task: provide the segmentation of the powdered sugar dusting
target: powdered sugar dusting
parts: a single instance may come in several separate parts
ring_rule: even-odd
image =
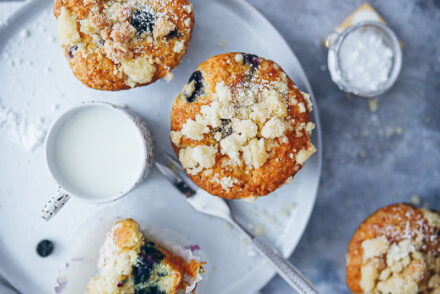
[[[4,105],[0,102],[0,130],[4,132],[11,142],[18,144],[27,151],[32,152],[43,143],[50,121],[42,117],[33,118],[28,116],[28,115],[25,111],[19,112],[11,108]]]
[[[440,217],[437,213],[403,204],[383,208],[364,224],[362,230],[366,229],[371,233],[372,237],[363,240],[361,244],[363,251],[361,270],[360,285],[364,292],[373,293],[419,293],[426,289],[428,293],[439,289],[440,284],[433,282],[440,279],[440,258],[438,253],[439,245]]]

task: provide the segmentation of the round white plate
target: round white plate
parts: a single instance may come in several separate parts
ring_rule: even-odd
[[[42,146],[37,143],[50,122],[63,110],[83,100],[99,100],[125,104],[148,122],[153,133],[157,152],[172,152],[168,134],[171,105],[181,88],[198,64],[213,55],[230,51],[248,52],[272,59],[279,63],[303,91],[311,92],[311,88],[298,60],[280,35],[267,20],[245,1],[217,1],[193,0],[196,23],[190,48],[181,65],[174,71],[175,77],[170,84],[160,81],[150,86],[112,93],[89,89],[76,80],[67,65],[56,37],[56,22],[51,9],[51,0],[32,0],[27,3],[0,28],[0,224],[0,272],[24,293],[51,293],[65,262],[72,258],[78,240],[86,242],[87,229],[103,221],[101,216],[111,219],[121,216],[130,216],[138,220],[145,230],[150,226],[168,229],[199,245],[206,254],[210,269],[199,287],[200,293],[253,293],[265,285],[274,273],[267,263],[254,252],[239,235],[222,221],[195,212],[156,170],[147,181],[123,199],[109,206],[96,206],[73,199],[47,224],[39,216],[43,203],[56,192],[57,186],[46,171]],[[233,208],[239,219],[286,256],[291,254],[306,227],[315,199],[320,175],[322,150],[318,112],[315,105],[313,119],[317,126],[311,138],[319,151],[310,158],[293,183],[285,186],[270,195],[251,204],[240,201],[233,201]],[[37,242],[45,238],[53,240],[56,248],[52,256],[42,259],[35,254]],[[107,228],[102,226],[102,235]],[[41,133],[35,132],[35,126]]]

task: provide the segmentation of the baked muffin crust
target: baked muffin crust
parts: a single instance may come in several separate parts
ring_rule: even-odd
[[[99,271],[97,275],[91,279],[87,285],[87,294],[101,294],[106,293],[125,294],[148,293],[171,294],[186,293],[187,287],[195,283],[198,274],[203,272],[203,262],[198,262],[194,260],[187,261],[183,258],[172,253],[163,247],[149,240],[145,239],[139,230],[138,225],[133,219],[125,219],[115,223],[107,233],[99,254],[98,267]]]
[[[355,293],[406,294],[415,293],[440,293],[440,256],[439,247],[440,225],[440,216],[438,212],[417,208],[408,204],[396,204],[381,208],[365,220],[357,230],[349,244],[347,259],[347,271],[346,282],[351,291]]]
[[[188,0],[54,0],[54,13],[57,19],[59,36],[67,60],[75,76],[83,83],[89,87],[102,90],[118,90],[150,84],[163,77],[168,80],[172,78],[171,70],[177,66],[185,54],[191,39],[194,17],[192,6]]]
[[[171,131],[170,135],[173,147],[187,173],[196,184],[210,193],[227,199],[254,197],[266,195],[291,179],[302,167],[306,159],[316,151],[310,140],[310,135],[315,125],[310,120],[311,104],[310,95],[300,91],[293,82],[275,62],[254,55],[236,52],[215,56],[200,64],[173,104],[171,116]]]

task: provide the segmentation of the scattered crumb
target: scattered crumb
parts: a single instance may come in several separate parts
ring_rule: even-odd
[[[248,196],[250,197],[243,198],[241,199],[248,203],[254,203],[257,198],[256,196]]]
[[[248,252],[248,256],[252,257],[256,255],[256,251],[252,248],[253,249],[249,249]]]
[[[291,211],[295,208],[295,205],[292,203],[288,203],[285,205],[284,206],[280,212],[281,215],[285,217],[289,217],[291,215]]]
[[[263,235],[265,233],[265,229],[263,225],[259,224],[253,224],[253,230],[255,234],[257,237]]]
[[[386,136],[389,137],[395,134],[400,135],[404,134],[403,133],[403,128],[401,127],[387,127],[386,130]]]
[[[25,29],[20,32],[20,37],[22,38],[26,38],[30,36],[31,34],[29,30]]]
[[[232,225],[229,223],[225,223],[225,227],[227,230],[231,230],[232,229]]]
[[[289,184],[293,182],[294,178],[295,177],[291,176],[286,180],[285,184]]]
[[[255,256],[256,254],[256,252],[252,246],[250,246],[246,249],[248,249],[248,256]],[[249,243],[249,240],[246,238],[244,236],[241,240],[242,244],[245,246],[251,245]]]
[[[361,131],[363,137],[369,137],[370,135],[370,131],[367,129],[363,129],[362,132]]]
[[[377,98],[372,98],[368,100],[368,105],[370,112],[376,112],[378,109],[378,103]]]
[[[217,45],[221,48],[225,48],[227,44],[227,41],[226,40],[223,40]]]
[[[410,200],[412,204],[416,205],[420,205],[421,203],[421,198],[417,195],[415,194],[411,196]]]
[[[172,80],[174,78],[174,74],[172,72],[168,72],[164,77],[163,79],[169,84]]]
[[[431,122],[431,118],[427,116],[426,118],[425,116],[425,120],[424,120],[426,124],[429,124]]]
[[[272,224],[280,225],[279,221],[277,219],[274,215],[269,214],[266,210],[263,210],[261,213],[267,222],[267,223]]]
[[[365,151],[361,150],[360,150],[358,154],[360,156],[358,157],[365,158],[366,156],[366,155]]]

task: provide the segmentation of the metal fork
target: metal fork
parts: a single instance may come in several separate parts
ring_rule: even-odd
[[[231,213],[228,203],[221,198],[213,196],[202,190],[195,190],[187,184],[179,172],[184,172],[177,159],[168,154],[163,154],[160,161],[156,161],[155,164],[158,169],[172,184],[176,188],[186,197],[188,203],[194,208],[200,212],[221,218],[233,225],[239,231],[252,243],[257,250],[269,263],[287,283],[299,293],[304,294],[319,294],[318,290],[290,263],[284,258],[270,247],[264,243],[238,222],[236,220]]]

